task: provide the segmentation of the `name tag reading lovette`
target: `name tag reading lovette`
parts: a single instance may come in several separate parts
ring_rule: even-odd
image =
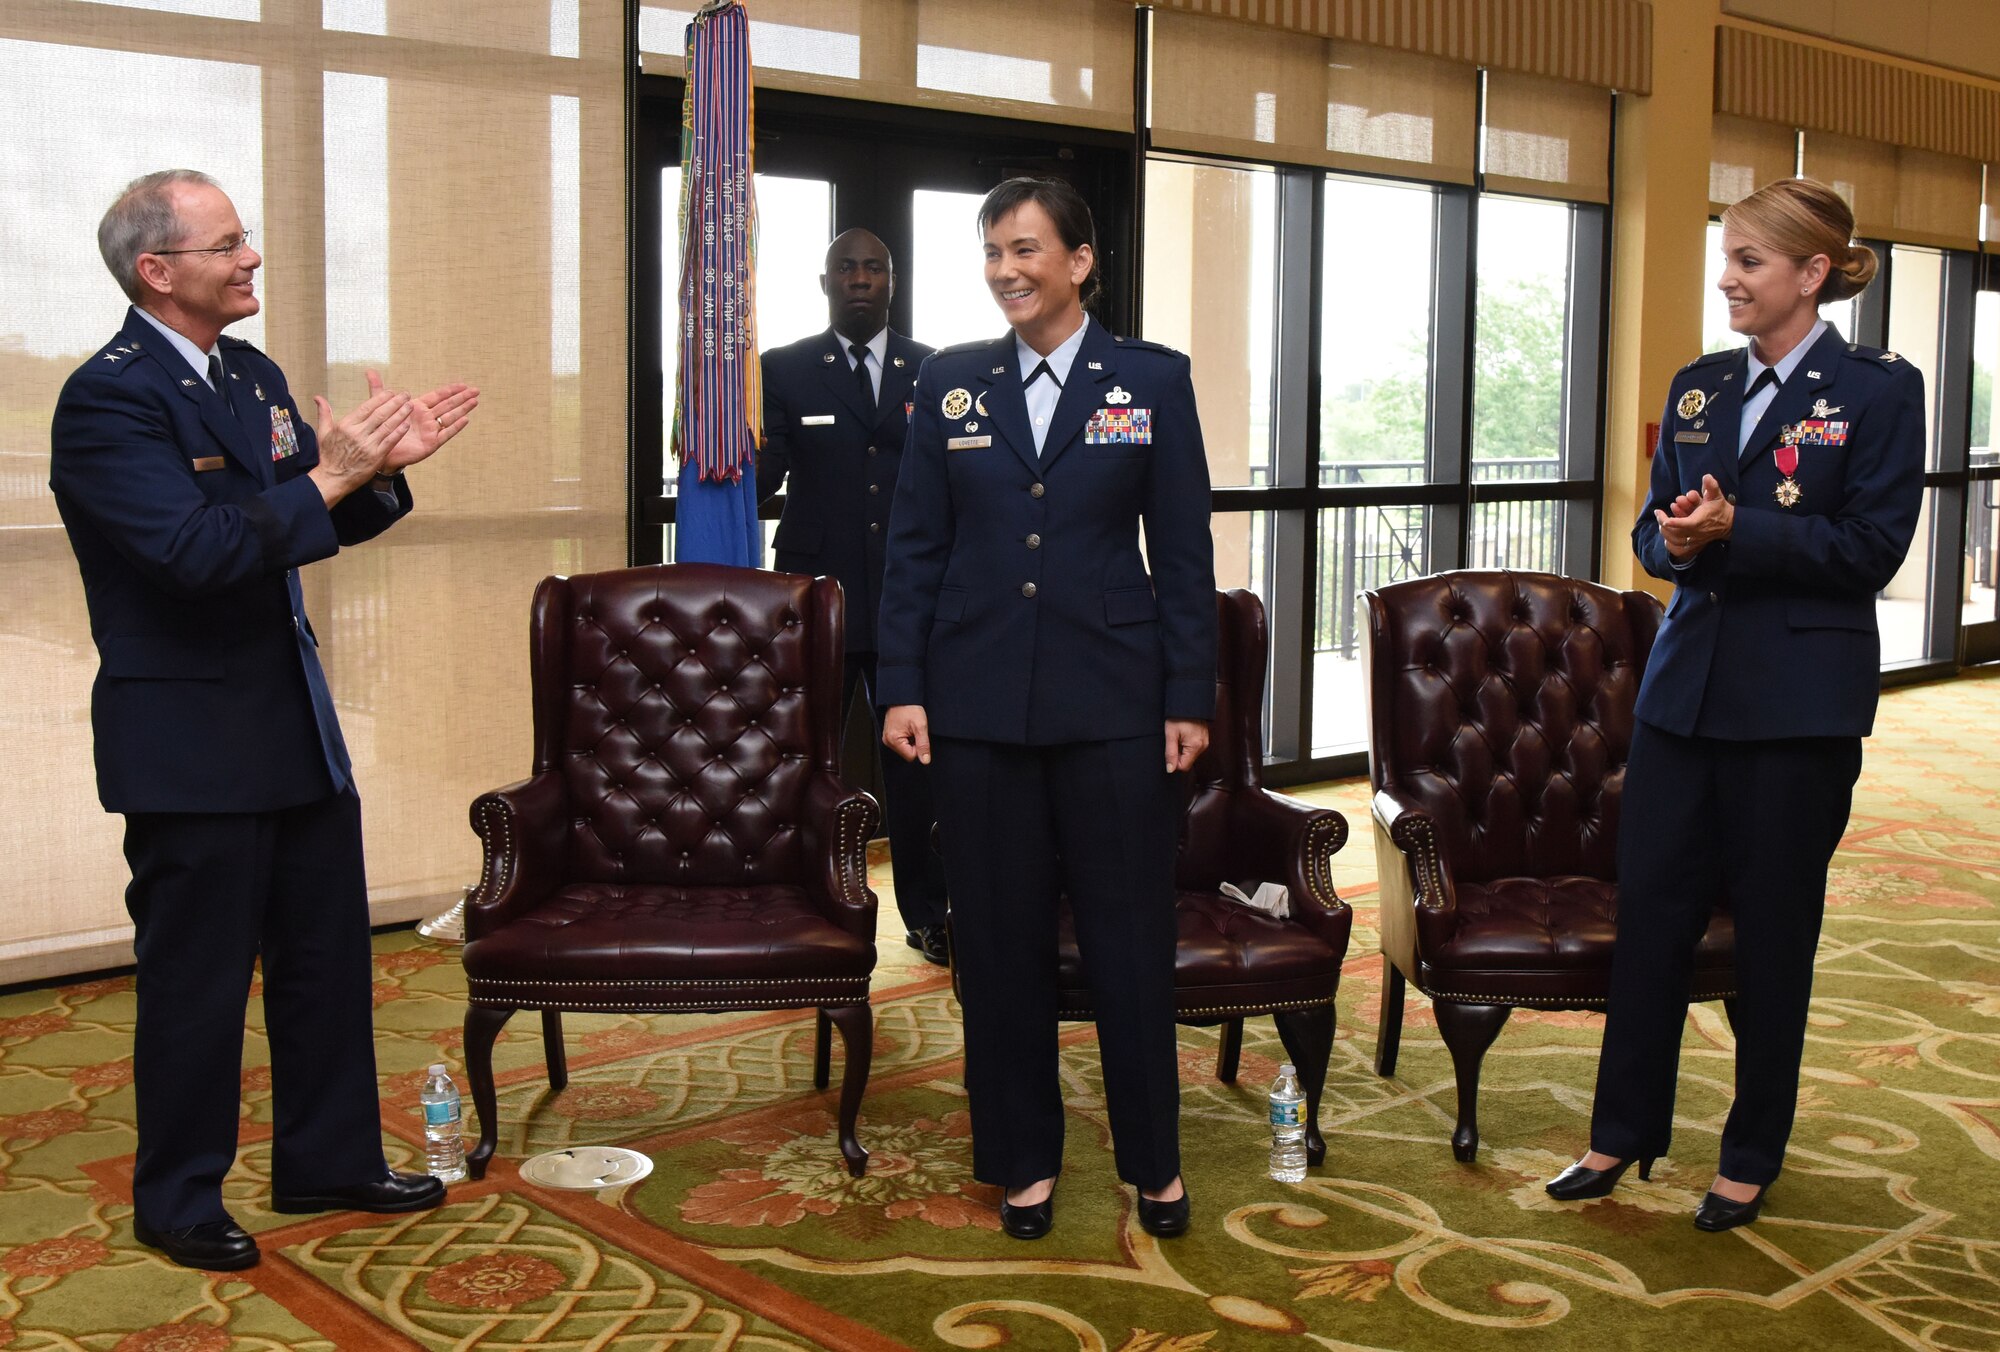
[[[985,448],[992,446],[992,437],[987,435],[950,438],[947,442],[947,450],[952,451]]]

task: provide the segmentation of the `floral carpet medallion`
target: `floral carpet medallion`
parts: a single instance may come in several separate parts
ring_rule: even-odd
[[[122,976],[0,997],[0,1349],[69,1352],[530,1348],[723,1352],[1003,1348],[1024,1352],[1257,1352],[1261,1349],[1883,1349],[2000,1352],[2000,749],[1963,729],[2000,730],[2000,676],[1984,674],[1888,694],[1830,884],[1798,1115],[1786,1170],[1756,1226],[1714,1237],[1691,1229],[1732,1093],[1733,1038],[1719,1005],[1693,1007],[1685,1029],[1673,1154],[1602,1200],[1557,1204],[1540,1187],[1584,1146],[1601,1020],[1575,1011],[1517,1011],[1486,1058],[1477,1162],[1459,1166],[1447,1147],[1455,1100],[1451,1067],[1425,1002],[1412,999],[1397,1078],[1372,1071],[1380,972],[1367,831],[1336,859],[1336,884],[1357,910],[1322,1114],[1328,1162],[1296,1186],[1266,1179],[1263,1092],[1284,1054],[1267,1019],[1246,1026],[1238,1084],[1215,1080],[1218,1029],[1181,1029],[1183,1151],[1196,1226],[1174,1242],[1147,1237],[1113,1171],[1093,1029],[1067,1025],[1062,1038],[1068,1137],[1052,1235],[1029,1245],[999,1232],[995,1189],[974,1181],[956,1008],[946,979],[900,943],[883,856],[870,860],[886,923],[874,991],[876,1061],[861,1120],[870,1169],[850,1178],[832,1139],[836,1089],[814,1091],[809,1014],[569,1017],[570,1087],[549,1092],[537,1019],[519,1018],[498,1044],[500,1154],[487,1180],[454,1185],[444,1208],[410,1217],[286,1216],[269,1211],[270,1077],[255,1004],[242,1077],[241,1149],[224,1197],[266,1253],[248,1272],[206,1275],[172,1267],[131,1237],[133,982]],[[376,937],[375,999],[386,1147],[399,1168],[422,1160],[416,1094],[430,1061],[460,1062],[464,983],[453,954],[405,932]],[[647,1179],[597,1193],[537,1189],[515,1172],[525,1155],[584,1142],[633,1145],[655,1161]],[[1365,786],[1345,782],[1304,793],[1364,822]]]

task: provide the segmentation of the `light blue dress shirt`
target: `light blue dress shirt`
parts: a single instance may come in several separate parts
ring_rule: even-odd
[[[1788,383],[1810,349],[1819,339],[1828,326],[1824,319],[1820,319],[1800,342],[1774,364],[1768,365],[1756,358],[1754,344],[1746,353],[1748,363],[1747,378],[1753,385],[1763,370],[1775,368],[1779,384],[1767,386],[1743,404],[1739,429],[1739,461],[1747,448],[1754,429],[1775,398],[1780,384]]]
[[[1021,376],[1025,383],[1041,362],[1046,361],[1056,379],[1053,383],[1045,377],[1025,385],[1024,395],[1038,457],[1043,450],[1048,427],[1090,322],[1087,315],[1083,324],[1068,338],[1045,357],[1038,354],[1017,334],[1016,344]]]
[[[137,313],[161,333],[184,358],[193,369],[196,375],[213,388],[213,383],[209,377],[209,356],[219,353],[219,343],[205,354],[191,340],[171,328],[142,308],[134,306]]]

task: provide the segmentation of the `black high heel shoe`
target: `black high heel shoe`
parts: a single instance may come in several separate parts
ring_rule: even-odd
[[[1148,1199],[1142,1194],[1138,1197],[1137,1214],[1140,1225],[1148,1233],[1159,1238],[1173,1238],[1186,1234],[1191,1222],[1191,1207],[1188,1192],[1183,1182],[1182,1196],[1170,1201]]]
[[[1604,1197],[1610,1194],[1632,1163],[1633,1159],[1626,1159],[1607,1169],[1600,1170],[1588,1168],[1578,1160],[1545,1185],[1547,1194],[1559,1200],[1584,1200]],[[1649,1181],[1654,1157],[1646,1157],[1639,1160],[1639,1176],[1642,1181]]]
[[[1768,1191],[1768,1184],[1755,1197],[1747,1201],[1734,1201],[1711,1191],[1705,1194],[1694,1215],[1694,1227],[1707,1232],[1720,1232],[1750,1224],[1757,1219]]]
[[[1053,1191],[1038,1203],[1020,1205],[1009,1203],[1004,1193],[999,1207],[1002,1230],[1011,1237],[1023,1240],[1035,1240],[1044,1236],[1052,1229],[1053,1215]]]

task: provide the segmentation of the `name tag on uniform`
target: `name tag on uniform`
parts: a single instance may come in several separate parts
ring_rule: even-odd
[[[1710,434],[1706,432],[1683,431],[1675,431],[1674,438],[1675,443],[1685,443],[1704,444],[1709,440]]]
[[[226,462],[224,456],[207,456],[192,459],[192,468],[197,472],[204,472],[224,469]]]
[[[800,420],[801,426],[822,426],[833,425],[836,420],[834,414],[804,415]]]
[[[988,435],[951,438],[947,443],[947,450],[955,451],[990,447],[992,443],[992,437]]]

